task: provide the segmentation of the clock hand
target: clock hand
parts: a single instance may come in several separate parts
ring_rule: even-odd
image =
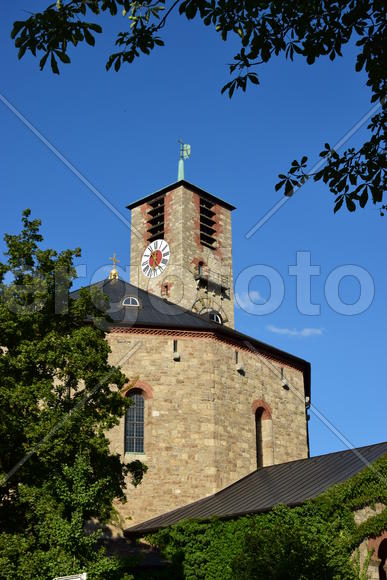
[[[156,253],[152,256],[153,258],[153,269],[156,269],[158,266],[157,260],[157,256]]]
[[[154,256],[153,252],[151,252],[151,254],[149,258],[149,264],[153,270],[154,268]],[[153,262],[153,263],[151,263],[151,259]]]
[[[157,251],[154,251],[151,256],[152,256],[153,260],[153,269],[155,269],[157,268],[159,264],[158,265],[157,255]]]

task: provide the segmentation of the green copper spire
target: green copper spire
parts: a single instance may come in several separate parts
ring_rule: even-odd
[[[180,146],[180,156],[178,168],[178,181],[183,180],[184,178],[184,160],[188,159],[190,157],[191,151],[191,146],[187,144],[184,144],[183,140],[181,139],[179,140]]]

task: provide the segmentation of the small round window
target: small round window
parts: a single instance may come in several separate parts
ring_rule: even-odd
[[[123,299],[122,305],[124,306],[135,307],[139,307],[139,299],[133,296],[128,296]]]
[[[209,316],[210,320],[217,323],[218,324],[222,324],[222,319],[219,313],[214,311],[209,314]]]

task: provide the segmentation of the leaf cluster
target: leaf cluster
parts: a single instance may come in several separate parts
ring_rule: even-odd
[[[170,14],[176,8],[189,20],[200,18],[204,25],[213,27],[225,42],[231,36],[236,37],[241,46],[229,67],[232,78],[221,90],[231,98],[236,90],[246,91],[249,84],[259,85],[260,81],[256,68],[283,54],[286,59],[303,58],[311,66],[318,58],[326,57],[332,60],[343,56],[342,49],[354,37],[359,51],[355,68],[357,72],[365,70],[371,94],[371,102],[380,104],[381,111],[374,115],[369,126],[372,137],[356,150],[348,149],[341,155],[329,146],[324,155],[328,162],[323,170],[310,174],[302,162],[296,171],[293,163],[287,174],[281,174],[276,190],[284,189],[285,195],[289,196],[311,176],[326,183],[335,197],[335,212],[344,204],[351,213],[358,207],[364,208],[369,200],[378,205],[382,216],[386,207],[381,205],[385,188],[386,64],[386,49],[387,43],[385,2],[381,0],[312,0],[297,2],[290,0],[174,0],[168,5],[165,0],[64,0],[48,6],[43,12],[34,14],[25,20],[15,22],[11,35],[15,40],[19,59],[29,50],[33,55],[42,54],[39,67],[43,69],[49,56],[53,73],[59,73],[58,60],[65,64],[70,62],[68,51],[70,45],[76,46],[83,41],[91,45],[95,43],[94,33],[102,33],[101,25],[84,19],[90,14],[95,17],[105,12],[113,16],[122,13],[128,23],[127,29],[118,34],[116,44],[120,49],[109,56],[106,68],[118,71],[123,63],[131,63],[142,54],[149,54],[156,47],[165,44],[159,34]]]
[[[104,316],[99,307],[106,304],[101,296],[97,307],[96,298],[88,289],[82,289],[76,301],[69,296],[69,290],[76,275],[73,260],[81,254],[79,249],[60,252],[41,248],[40,221],[30,219],[30,210],[23,212],[23,227],[20,234],[5,236],[7,261],[0,263],[0,461],[0,578],[51,578],[87,569],[91,578],[110,578],[119,564],[107,557],[100,543],[101,525],[110,521],[113,514],[113,500],[125,501],[126,477],[131,474],[135,486],[140,482],[146,467],[138,461],[124,465],[118,455],[110,452],[106,431],[116,425],[130,403],[119,391],[127,381],[120,369],[108,364],[110,350],[100,323]],[[93,530],[86,531],[91,522],[95,523]]]
[[[328,142],[319,156],[325,161],[323,167],[315,172],[309,172],[306,167],[308,158],[304,156],[300,161],[294,160],[287,174],[279,174],[280,181],[275,186],[276,192],[284,187],[284,195],[290,196],[311,178],[315,181],[323,181],[334,195],[334,212],[336,213],[344,204],[349,212],[354,212],[357,207],[364,208],[370,199],[374,205],[378,204],[379,213],[383,217],[386,206],[382,204],[384,191],[386,190],[386,167],[385,136],[383,132],[387,119],[387,110],[384,110],[373,117],[368,128],[375,132],[359,149],[349,148],[340,155]]]

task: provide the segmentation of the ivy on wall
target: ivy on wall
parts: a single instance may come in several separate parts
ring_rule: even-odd
[[[292,508],[280,505],[267,513],[245,516],[232,520],[188,521],[163,529],[147,538],[153,545],[158,546],[171,563],[168,573],[174,578],[217,580],[244,580],[251,578],[266,580],[286,578],[290,580],[339,579],[343,580],[359,578],[361,573],[352,554],[365,538],[379,536],[387,527],[387,509],[357,526],[354,520],[354,511],[379,502],[387,506],[387,456],[384,456],[349,480],[331,488],[314,500],[309,500],[300,506]]]

